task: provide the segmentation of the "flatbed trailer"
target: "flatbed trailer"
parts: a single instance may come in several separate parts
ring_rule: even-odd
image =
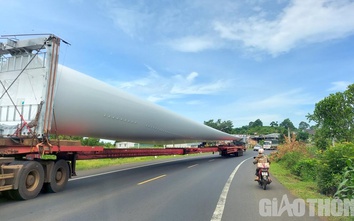
[[[211,147],[195,148],[197,147],[175,148],[141,148],[137,149],[133,148],[103,149],[103,151],[81,151],[77,153],[77,159],[80,160],[100,159],[107,158],[121,158],[128,157],[149,156],[153,156],[176,155],[186,155],[191,154],[210,153],[214,153],[218,152],[222,156],[242,156],[245,150],[243,146],[209,146]]]
[[[34,198],[38,195],[40,191],[47,192],[59,192],[65,189],[68,181],[71,177],[76,175],[76,160],[82,160],[129,157],[146,156],[179,155],[194,154],[212,152],[218,152],[222,156],[243,156],[244,146],[236,146],[224,145],[211,147],[193,148],[144,148],[134,149],[130,148],[126,149],[108,149],[101,146],[83,146],[74,141],[54,141],[52,146],[48,146],[38,145],[34,146],[29,144],[33,141],[29,139],[15,140],[7,138],[1,138],[0,143],[0,158],[0,191],[2,195],[8,198],[18,200],[25,200]]]

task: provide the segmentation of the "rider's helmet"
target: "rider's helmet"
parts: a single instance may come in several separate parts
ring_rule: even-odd
[[[264,149],[259,149],[258,152],[259,154],[263,154],[264,153]]]

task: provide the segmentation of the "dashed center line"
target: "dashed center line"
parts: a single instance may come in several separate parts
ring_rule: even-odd
[[[147,180],[146,180],[137,184],[137,185],[141,185],[155,180],[162,178],[166,176],[166,174],[160,176]]]
[[[187,168],[191,168],[197,166],[199,164],[196,164],[192,165],[187,167]]]

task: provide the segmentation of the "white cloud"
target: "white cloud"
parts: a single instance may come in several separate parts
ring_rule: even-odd
[[[343,91],[347,90],[347,88],[351,83],[352,82],[342,81],[338,81],[336,82],[332,82],[333,87],[332,85],[332,87],[327,90],[329,91]]]
[[[181,82],[177,83],[172,87],[170,92],[173,94],[213,94],[220,91],[225,89],[227,87],[227,83],[221,80],[218,81],[209,83],[201,83],[192,85],[190,84],[185,84],[188,82]]]
[[[300,89],[294,89],[286,92],[273,95],[267,98],[260,102],[261,105],[267,105],[279,107],[304,105],[313,104],[314,99],[311,95],[307,94],[303,94],[305,93]]]
[[[168,45],[175,50],[183,52],[198,52],[209,49],[213,49],[218,47],[212,39],[207,37],[189,36],[185,37],[172,40],[167,42],[167,46]]]
[[[245,19],[241,19],[236,22],[230,22],[214,21],[214,29],[219,33],[221,38],[236,41],[241,41],[247,48],[265,51],[275,56],[281,53],[286,52],[301,44],[306,43],[322,42],[328,40],[345,37],[354,33],[354,3],[350,1],[344,0],[330,1],[332,0],[313,0],[309,1],[299,0],[294,0],[273,20],[267,20],[263,15],[249,17]]]
[[[191,72],[187,77],[186,79],[191,82],[192,81],[199,75],[197,72]]]
[[[147,99],[147,100],[151,102],[156,103],[160,101],[169,100],[175,99],[180,97],[179,95],[175,95],[167,93],[164,93],[160,94],[153,94],[148,96]]]
[[[193,105],[200,105],[205,103],[199,100],[191,100],[185,103],[188,103],[186,104]]]
[[[126,9],[122,9],[118,8],[111,11],[111,18],[112,18],[114,22],[122,31],[131,36],[134,36],[138,25],[137,21],[138,17],[134,11]]]
[[[139,87],[137,88],[144,87],[149,87],[158,82],[161,77],[158,74],[154,69],[148,66],[146,66],[148,70],[148,72],[147,76],[133,81],[121,82],[119,83],[119,87],[125,89],[129,89]]]
[[[229,83],[220,79],[216,81],[212,80],[205,82],[203,82],[198,78],[200,74],[194,71],[188,74],[181,74],[175,75],[171,77],[167,77],[160,75],[157,71],[147,65],[148,71],[146,76],[132,81],[122,82],[117,82],[116,86],[126,91],[131,91],[135,94],[140,94],[145,97],[150,101],[155,102],[179,98],[188,95],[215,94],[226,89],[228,87]]]
[[[154,16],[154,14],[144,9],[144,4],[142,3],[123,4],[123,3],[116,1],[107,1],[105,5],[104,9],[107,10],[106,14],[120,30],[129,36],[133,38],[138,38],[138,39],[142,38],[142,31],[150,29],[150,23]]]
[[[273,94],[269,96],[265,94],[260,98],[259,96],[255,97],[251,96],[252,97],[247,97],[247,101],[242,103],[244,103],[243,108],[244,109],[251,111],[257,110],[259,112],[272,110],[276,110],[280,108],[283,109],[287,109],[301,105],[306,105],[314,103],[314,98],[310,95],[302,93],[304,92],[300,89],[294,89],[281,93]]]

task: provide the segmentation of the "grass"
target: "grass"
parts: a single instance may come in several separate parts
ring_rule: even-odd
[[[318,192],[317,185],[315,181],[302,181],[297,177],[293,175],[285,168],[280,164],[278,163],[272,162],[271,167],[271,174],[278,179],[278,181],[282,184],[295,196],[299,198],[306,199],[328,199],[329,197],[321,194]],[[322,220],[335,221],[354,221],[354,217],[336,217],[331,216],[327,217],[321,217],[325,219]]]
[[[292,174],[287,170],[280,164],[278,163],[272,162],[271,167],[271,174],[275,176],[287,189],[289,189],[292,194],[301,198],[325,198],[323,195],[317,192],[317,184],[313,181],[301,181],[299,178]]]

